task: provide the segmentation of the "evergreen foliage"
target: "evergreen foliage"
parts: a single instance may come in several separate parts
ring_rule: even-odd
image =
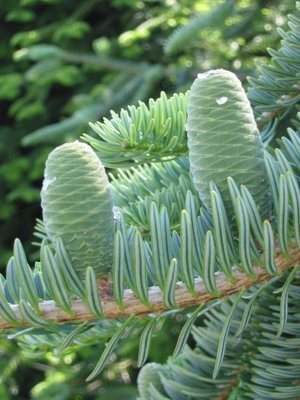
[[[188,346],[176,360],[170,359],[167,365],[152,364],[143,368],[139,377],[140,399],[183,399],[216,398],[245,399],[294,399],[300,396],[297,343],[299,332],[299,321],[294,313],[298,312],[297,302],[299,297],[299,264],[293,270],[283,279],[277,279],[272,283],[261,287],[257,291],[251,290],[247,297],[249,301],[239,301],[237,307],[233,299],[224,302],[213,311],[208,312],[203,326],[193,328],[193,337],[196,344],[193,350]],[[272,62],[261,66],[259,78],[251,80],[249,96],[256,106],[256,115],[259,122],[267,124],[271,139],[279,120],[292,116],[293,109],[298,103],[295,65],[292,61],[296,49],[299,45],[299,13],[289,16],[291,31],[286,33],[281,30],[280,34],[284,38],[281,48],[276,52],[269,50],[273,57]],[[296,147],[286,153],[289,159],[288,153],[298,152],[299,134],[290,129],[289,133],[293,136]],[[278,222],[286,211],[280,205],[274,201],[276,215]],[[297,179],[299,183],[298,161],[294,160],[290,168],[297,171]],[[264,225],[265,239],[267,232],[265,228],[270,225],[265,220]],[[300,204],[295,204],[294,211],[296,216]],[[279,237],[283,238],[280,225],[277,232]],[[276,175],[276,165],[272,164],[271,168]],[[291,143],[287,138],[282,138],[282,142]],[[276,190],[271,178],[274,194]],[[282,175],[280,186],[284,185]],[[223,360],[221,369],[219,360]],[[282,165],[283,159],[277,161]],[[278,90],[270,90],[277,86]],[[285,246],[282,241],[282,251]],[[147,368],[152,371],[149,375]],[[300,6],[297,2],[298,11]]]
[[[51,153],[48,160],[42,197],[44,220],[39,222],[37,236],[41,238],[39,260],[31,269],[21,241],[16,239],[5,277],[0,280],[0,325],[11,330],[10,338],[16,338],[26,356],[33,356],[37,349],[42,353],[50,349],[62,352],[73,346],[79,348],[107,342],[97,363],[87,377],[87,382],[96,379],[119,344],[128,341],[130,337],[139,337],[138,365],[142,366],[148,359],[152,336],[160,333],[164,322],[175,316],[183,316],[186,320],[179,334],[172,358],[164,365],[153,363],[145,366],[139,377],[140,399],[194,399],[198,398],[261,399],[281,398],[292,399],[299,397],[298,330],[300,219],[300,191],[299,187],[300,145],[297,121],[293,130],[291,118],[295,116],[297,101],[293,95],[288,107],[283,107],[263,122],[262,141],[257,142],[253,165],[265,183],[243,180],[224,162],[221,182],[211,174],[204,190],[197,180],[195,149],[199,145],[198,138],[190,138],[198,128],[204,137],[213,124],[213,131],[220,127],[225,143],[232,131],[245,148],[245,138],[251,141],[256,126],[249,103],[238,81],[229,72],[219,71],[202,75],[209,99],[209,111],[221,108],[214,100],[227,99],[230,118],[226,112],[218,114],[214,121],[206,121],[205,102],[197,103],[199,77],[190,92],[168,96],[162,93],[160,98],[111,114],[111,118],[92,125],[99,137],[84,134],[83,139],[93,146],[99,157],[85,144],[77,142],[60,146]],[[285,61],[279,80],[285,72],[289,78],[297,60],[297,55],[300,3],[297,9],[290,18],[292,33],[282,33],[285,39],[277,52],[270,51],[273,60],[260,69],[260,76],[251,83],[252,99],[256,84],[260,90],[260,97],[266,99],[269,95],[266,77],[274,71],[274,80]],[[49,57],[72,57],[54,46],[30,48],[26,55],[40,62]],[[288,135],[281,138],[278,147],[267,147],[276,130],[283,135],[282,120],[289,124]],[[108,190],[108,181],[99,158],[110,170],[113,208]],[[294,93],[294,80],[288,79],[281,93]],[[258,123],[269,107],[256,106]],[[68,201],[73,204],[62,220],[59,215]],[[186,344],[191,331],[195,342],[194,350]],[[97,277],[105,274],[107,287]],[[230,86],[229,92],[222,93],[224,83]],[[112,288],[108,281],[112,266]],[[122,64],[122,68],[135,68],[130,64]],[[116,65],[113,60],[107,58],[104,62]],[[200,112],[195,118],[194,103]],[[201,315],[201,325],[194,324]],[[233,125],[233,108],[237,111]],[[248,124],[242,123],[246,113]],[[217,145],[219,152],[222,145],[221,140]],[[188,144],[185,128],[190,136]],[[102,263],[102,254],[108,258]]]
[[[296,269],[289,276],[294,280],[287,291],[287,276],[257,290],[251,290],[243,300],[239,300],[238,306],[233,309],[235,299],[230,299],[206,314],[203,324],[193,328],[192,335],[195,342],[195,349],[186,346],[181,355],[174,359],[170,359],[165,367],[154,363],[144,367],[139,375],[140,399],[209,399],[285,399],[296,399],[300,396],[299,375],[299,320],[297,316],[299,296],[299,278]],[[228,316],[233,310],[233,318],[230,324],[227,339],[224,334],[224,328],[228,321]],[[283,296],[289,297],[283,304]],[[288,310],[283,311],[283,307],[287,306],[288,301]],[[219,371],[221,357],[222,366]],[[151,373],[147,372],[151,367]]]
[[[88,0],[83,3],[79,0],[63,2],[59,0],[29,0],[13,1],[3,0],[0,15],[2,20],[0,46],[1,59],[0,76],[1,126],[0,133],[0,154],[1,158],[0,177],[0,195],[2,200],[0,207],[0,265],[3,270],[10,253],[14,237],[21,236],[32,262],[38,258],[30,245],[30,238],[35,218],[40,216],[39,195],[45,161],[52,148],[67,141],[78,139],[82,132],[93,133],[87,124],[108,115],[111,108],[117,111],[129,104],[137,105],[140,100],[145,101],[150,97],[157,98],[162,88],[168,93],[185,91],[198,71],[221,66],[239,73],[242,78],[247,74],[253,74],[253,57],[263,59],[266,55],[266,47],[272,45],[277,48],[279,36],[275,34],[276,25],[284,23],[288,12],[294,7],[294,0],[267,0],[262,3],[258,0],[246,0],[234,6],[231,17],[217,27],[206,26],[198,32],[198,39],[186,44],[179,55],[167,55],[162,51],[165,43],[176,28],[198,13],[205,14],[219,5],[219,0],[198,0],[194,2],[183,0],[179,3],[130,0],[114,0],[107,3],[100,0]]]
[[[256,78],[253,77],[248,79],[250,84],[248,91],[248,96],[254,109],[258,123],[263,130],[262,135],[270,141],[278,129],[279,123],[285,120],[288,125],[289,120],[294,117],[297,110],[297,105],[299,101],[299,84],[297,79],[298,69],[298,63],[293,61],[298,53],[299,49],[299,15],[293,14],[289,16],[289,29],[287,32],[279,28],[278,31],[282,39],[281,46],[278,50],[268,49],[272,59],[270,63],[258,65],[259,76]]]
[[[173,95],[169,100],[165,93],[161,93],[161,97],[156,100],[150,99],[148,108],[143,102],[137,107],[132,106],[125,110],[121,110],[120,115],[116,115],[113,111],[111,120],[105,119],[103,123],[100,122],[90,125],[100,137],[96,139],[88,135],[83,135],[83,138],[89,142],[99,153],[102,160],[107,167],[113,168],[130,166],[134,160],[135,163],[146,163],[171,159],[186,152],[185,124],[186,120],[186,96],[182,93]]]

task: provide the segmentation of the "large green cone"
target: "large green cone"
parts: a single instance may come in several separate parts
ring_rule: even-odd
[[[103,165],[92,149],[87,145],[77,141],[72,143],[68,143],[58,147],[51,152],[46,163],[45,174],[41,196],[44,221],[47,233],[54,245],[57,238],[61,237],[71,260],[72,264],[78,273],[83,277],[88,265],[93,268],[97,276],[105,276],[111,268],[113,252],[113,235],[114,227],[111,196],[109,188],[109,183]]]
[[[195,186],[203,203],[210,209],[210,195],[209,186],[211,181],[216,183],[221,193],[229,219],[231,220],[233,215],[232,205],[227,184],[227,177],[232,177],[238,185],[243,184],[247,186],[253,197],[263,218],[270,216],[270,190],[264,160],[262,143],[250,104],[239,80],[233,73],[221,69],[210,71],[199,75],[192,85],[189,99],[187,127],[190,167]]]

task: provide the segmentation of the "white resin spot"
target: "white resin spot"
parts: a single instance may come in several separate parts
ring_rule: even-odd
[[[51,178],[53,179],[44,179],[42,190],[45,191],[47,190],[50,185],[54,182],[55,182],[56,178],[56,177]]]
[[[225,96],[224,96],[222,97],[221,97],[217,99],[216,98],[216,103],[219,105],[221,105],[225,104],[228,100],[229,99]]]
[[[113,217],[115,221],[120,221],[122,216],[122,215],[118,207],[114,206],[113,207],[112,209],[113,213]]]

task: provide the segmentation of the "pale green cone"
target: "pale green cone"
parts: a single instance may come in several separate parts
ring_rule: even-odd
[[[209,208],[211,207],[209,186],[211,181],[216,183],[221,193],[229,219],[233,217],[233,210],[227,183],[227,177],[232,177],[238,185],[243,184],[247,186],[253,197],[263,218],[270,216],[270,190],[264,160],[262,143],[250,104],[239,80],[233,73],[220,69],[211,71],[198,75],[192,86],[188,106],[188,112],[187,127],[190,167],[195,186],[203,203]]]
[[[54,245],[57,238],[61,237],[68,253],[72,264],[77,272],[83,277],[87,267],[91,266],[97,276],[105,276],[112,267],[114,221],[113,223],[112,200],[108,180],[102,163],[93,151],[88,145],[77,141],[59,146],[50,153],[46,162],[45,174],[41,196],[44,221],[47,233]]]

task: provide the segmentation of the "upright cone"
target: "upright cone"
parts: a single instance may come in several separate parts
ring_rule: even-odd
[[[232,177],[238,185],[243,184],[247,186],[253,197],[263,218],[270,216],[270,190],[264,160],[263,147],[251,107],[241,83],[233,73],[220,69],[198,75],[191,88],[188,106],[188,114],[187,127],[190,167],[195,186],[203,203],[209,208],[211,207],[209,186],[211,181],[217,184],[222,196],[229,219],[233,217],[233,210],[227,183],[227,177]]]
[[[41,194],[43,217],[47,233],[54,245],[58,237],[62,238],[65,247],[72,263],[77,272],[83,277],[88,266],[92,267],[97,276],[104,277],[112,267],[114,225],[112,207],[112,200],[109,188],[109,183],[103,165],[92,149],[87,145],[77,141],[59,146],[51,152],[47,160],[46,165],[43,186]]]

